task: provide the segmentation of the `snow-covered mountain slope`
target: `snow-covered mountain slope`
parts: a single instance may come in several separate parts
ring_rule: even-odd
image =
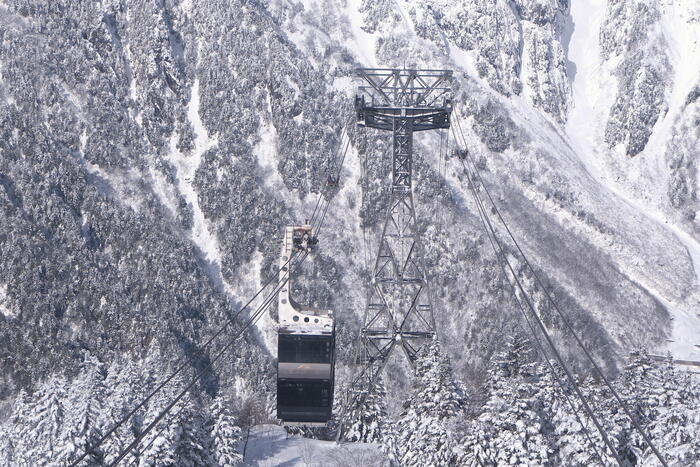
[[[700,7],[687,2],[632,2],[616,7],[593,1],[572,3],[572,15],[574,22],[569,58],[582,71],[574,77],[574,108],[566,129],[573,146],[589,172],[603,185],[613,199],[630,206],[638,213],[640,231],[647,232],[647,225],[660,226],[672,242],[686,249],[693,268],[689,275],[692,284],[685,295],[675,296],[657,290],[652,283],[640,283],[667,308],[674,320],[668,348],[679,358],[697,359],[700,355],[697,345],[699,298],[697,293],[700,262],[696,214],[698,209],[696,160],[698,155],[698,107],[693,108],[693,93],[699,82],[696,71],[700,65]],[[611,143],[610,135],[617,123],[616,107],[628,107],[623,112],[628,115],[640,115],[637,124],[628,119],[629,133],[627,151],[615,144],[612,149],[603,143]],[[644,83],[646,71],[624,69],[619,63],[626,61],[636,66],[646,63],[662,70],[664,75],[657,83]],[[657,116],[653,109],[644,117],[639,93],[645,96],[650,93],[663,94],[660,105],[666,110]],[[681,137],[678,129],[694,114],[695,121]],[[639,144],[635,157],[626,157],[634,143]],[[649,274],[657,276],[663,275],[660,268],[652,267]],[[639,91],[629,89],[631,78],[636,79]],[[641,122],[645,122],[645,130],[632,129]],[[671,261],[669,267],[675,269],[681,267],[677,261]],[[636,25],[641,21],[652,23],[642,28]],[[581,18],[581,28],[576,28],[575,20]],[[617,88],[617,98],[612,96]]]
[[[455,70],[455,114],[498,205],[528,256],[597,359],[614,375],[621,357],[639,345],[683,359],[700,360],[700,205],[698,198],[698,160],[700,140],[700,4],[681,0],[460,0],[271,0],[267,1],[191,0],[85,2],[6,0],[0,6],[0,398],[8,399],[59,372],[70,378],[80,371],[86,351],[117,372],[124,362],[158,354],[163,376],[178,357],[192,355],[274,271],[283,225],[308,219],[344,126],[354,142],[316,254],[294,287],[299,301],[334,310],[339,319],[339,386],[348,379],[347,361],[364,311],[368,271],[386,206],[389,135],[354,127],[352,70],[359,66],[445,67]],[[439,134],[415,135],[416,198],[442,345],[465,383],[478,387],[491,357],[518,325],[516,309],[479,221],[460,166],[451,159],[441,177]],[[274,308],[201,386],[202,399],[223,393],[238,401],[255,400],[263,413],[273,405]],[[586,373],[578,352],[521,263],[518,271],[564,352]],[[387,368],[391,408],[399,412],[408,376],[398,361]],[[207,349],[191,370],[204,367],[213,353]]]
[[[481,151],[491,180],[535,262],[564,293],[574,298],[583,314],[592,314],[613,340],[627,349],[645,343],[663,352],[667,347],[679,358],[700,358],[700,350],[693,336],[700,330],[698,292],[696,164],[698,133],[694,93],[698,56],[698,7],[686,2],[578,2],[570,8],[566,2],[529,1],[485,3],[398,2],[349,2],[350,10],[363,12],[364,28],[351,28],[349,44],[375,44],[375,61],[401,66],[403,60],[432,66],[436,63],[464,70],[466,110],[474,127],[474,147]],[[305,44],[318,35],[314,27],[334,38],[331,21],[303,23],[304,13],[293,19],[295,30],[306,30]],[[448,189],[467,198],[459,181],[452,179]],[[320,6],[313,2],[305,2],[304,14],[312,17]],[[358,58],[367,56],[367,46],[357,49]],[[681,137],[678,127],[689,129]]]

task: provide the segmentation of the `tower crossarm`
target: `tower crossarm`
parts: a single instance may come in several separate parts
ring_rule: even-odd
[[[389,109],[409,109],[417,111],[439,107],[448,99],[451,91],[450,82],[452,75],[452,70],[383,69],[379,68],[361,68],[356,70],[357,76],[363,79],[365,84],[358,87],[358,94],[365,97],[369,107]]]
[[[449,128],[449,119],[452,108],[450,83],[452,72],[448,70],[382,69],[373,69],[363,68],[356,71],[358,77],[362,78],[365,84],[358,87],[356,103],[358,125],[390,131],[394,130],[394,119],[399,118],[410,120],[411,132],[445,128]]]

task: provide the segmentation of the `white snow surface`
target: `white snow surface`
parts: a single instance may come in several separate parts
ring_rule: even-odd
[[[350,25],[353,36],[352,44],[348,44],[350,48],[354,50],[363,66],[368,67],[376,67],[377,65],[375,54],[375,46],[376,40],[375,36],[364,31],[361,28],[364,23],[363,14],[359,11],[362,3],[361,0],[348,0],[345,12],[350,21]]]
[[[173,134],[170,141],[170,151],[168,159],[175,167],[177,172],[176,179],[177,188],[191,206],[193,214],[193,227],[190,234],[193,242],[201,251],[205,260],[209,263],[209,272],[212,277],[227,293],[232,294],[232,289],[226,282],[221,273],[221,259],[218,240],[215,234],[211,232],[208,221],[205,217],[199,204],[198,196],[193,184],[196,171],[200,164],[204,153],[217,144],[216,140],[209,137],[208,133],[199,115],[199,81],[197,77],[192,84],[191,97],[188,107],[187,114],[195,133],[194,149],[190,155],[182,154],[176,146],[177,135]]]
[[[7,293],[7,284],[0,284],[0,315],[4,315],[6,317],[15,317],[15,315],[12,311],[8,305],[7,300],[8,302]]]
[[[277,168],[278,164],[278,159],[277,132],[274,125],[266,121],[262,121],[258,131],[260,140],[253,149],[253,153],[255,154],[262,173],[262,178],[266,187],[274,189],[270,191],[281,199],[293,199],[297,197],[288,190]]]
[[[568,60],[576,67],[572,74],[573,108],[566,126],[566,136],[589,175],[599,183],[602,193],[609,197],[611,206],[620,205],[626,210],[633,210],[638,221],[638,230],[646,232],[651,224],[662,228],[666,235],[662,238],[650,236],[649,242],[672,241],[685,247],[695,270],[695,293],[682,298],[660,290],[650,276],[664,274],[659,270],[640,275],[630,272],[644,289],[658,300],[669,312],[673,318],[672,334],[668,340],[666,350],[679,359],[700,360],[700,293],[700,242],[670,220],[660,204],[666,184],[666,175],[663,169],[665,146],[684,100],[697,79],[697,70],[700,65],[700,28],[690,26],[689,18],[696,17],[699,7],[690,6],[691,2],[666,2],[662,24],[663,37],[670,45],[669,50],[675,73],[675,80],[667,114],[660,117],[645,150],[633,159],[619,153],[604,154],[603,134],[607,117],[617,87],[610,63],[600,62],[599,31],[605,15],[606,2],[602,0],[578,0],[570,5],[574,25],[569,46]]]
[[[245,452],[244,466],[297,466],[342,465],[363,466],[376,465],[382,457],[378,445],[360,443],[350,443],[338,444],[332,441],[323,441],[310,439],[299,436],[288,436],[284,428],[276,425],[260,425],[252,428]]]

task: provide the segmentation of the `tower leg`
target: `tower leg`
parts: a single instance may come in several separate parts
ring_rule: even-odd
[[[414,364],[418,351],[435,333],[435,328],[426,278],[421,266],[419,241],[412,192],[412,160],[413,120],[403,115],[393,118],[392,184],[390,198],[373,272],[371,287],[362,330],[360,361],[382,367],[395,346],[401,346],[410,363]]]

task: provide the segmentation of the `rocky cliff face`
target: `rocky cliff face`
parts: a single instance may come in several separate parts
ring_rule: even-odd
[[[190,354],[273,272],[282,226],[308,218],[343,126],[351,133],[353,148],[317,256],[298,284],[299,299],[337,310],[344,362],[362,317],[368,264],[361,237],[377,238],[385,207],[389,136],[352,126],[352,69],[360,65],[455,68],[455,118],[460,120],[487,181],[519,241],[594,352],[613,371],[619,354],[642,344],[663,352],[668,347],[680,358],[699,358],[693,335],[697,331],[699,239],[698,166],[700,107],[698,71],[700,9],[689,2],[524,0],[400,1],[178,1],[46,2],[7,0],[0,7],[0,316],[1,396],[7,400],[57,371],[74,375],[86,350],[108,364],[123,354],[137,360],[158,343],[165,368],[177,356]],[[457,163],[440,170],[438,134],[416,136],[417,200],[443,344],[464,379],[477,382],[488,359],[515,322],[515,310],[470,199],[464,175]],[[270,395],[270,365],[274,320],[267,316],[202,391],[256,392],[263,401]],[[560,327],[543,300],[539,309],[556,334]],[[254,374],[238,371],[253,362]],[[523,267],[522,280],[533,285]]]
[[[645,147],[656,123],[662,113],[668,110],[666,91],[672,87],[673,73],[668,57],[668,46],[661,28],[661,7],[655,2],[641,2],[609,3],[606,12],[606,18],[600,32],[601,55],[603,60],[614,65],[614,75],[618,80],[617,94],[609,116],[605,132],[605,140],[611,147],[620,144],[629,156],[638,155]]]

